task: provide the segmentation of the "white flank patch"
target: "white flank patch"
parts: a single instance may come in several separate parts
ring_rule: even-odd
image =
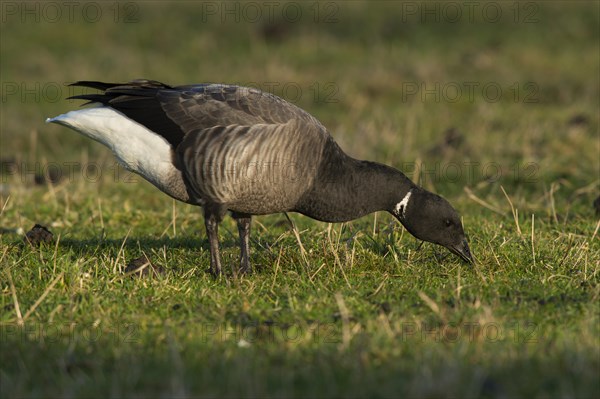
[[[412,190],[409,190],[409,191],[401,201],[396,205],[395,209],[397,214],[400,215],[400,213],[404,219],[406,211],[412,192]]]
[[[109,107],[101,106],[93,108],[87,108],[66,113],[53,118],[48,118],[45,122],[61,124],[105,145],[112,151],[120,163],[126,168],[140,175],[162,190],[168,193],[165,189],[168,184],[168,178],[172,176],[176,169],[172,163],[171,154],[171,146],[164,138],[125,116],[125,115]]]

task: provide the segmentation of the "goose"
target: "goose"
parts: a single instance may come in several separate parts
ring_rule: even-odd
[[[107,83],[95,81],[78,81],[71,85],[99,90],[95,93],[76,95],[68,98],[84,100],[95,106],[78,109],[46,120],[67,127],[108,147],[123,167],[141,176],[163,192],[177,200],[202,207],[210,251],[210,271],[217,276],[222,273],[219,250],[218,227],[227,212],[236,220],[239,234],[240,256],[239,272],[251,272],[249,241],[252,216],[288,212],[296,212],[323,222],[347,222],[377,211],[389,211],[415,238],[443,246],[466,262],[474,263],[459,215],[447,200],[415,184],[400,171],[387,165],[353,158],[341,149],[323,125],[309,113],[277,96],[254,88],[212,83],[178,86],[172,86],[152,80],[139,79],[124,83]]]

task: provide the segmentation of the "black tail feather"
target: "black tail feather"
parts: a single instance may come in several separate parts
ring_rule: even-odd
[[[162,136],[175,148],[182,141],[184,134],[180,126],[173,122],[166,114],[158,97],[159,91],[174,89],[170,86],[153,80],[138,79],[125,83],[107,83],[95,81],[79,81],[70,85],[100,90],[100,93],[86,93],[72,96],[67,99],[86,100],[85,106],[91,103],[99,103],[112,108],[122,113],[129,118],[145,126],[149,129]]]
[[[103,91],[105,93],[84,94],[71,96],[66,99],[73,99],[88,100],[81,106],[97,102],[106,105],[111,105],[116,106],[120,103],[124,104],[126,108],[130,107],[135,108],[141,108],[143,105],[138,101],[150,97],[155,97],[157,89],[172,89],[172,87],[157,81],[142,79],[138,79],[125,83],[110,83],[95,81],[77,81],[68,85],[71,86],[91,88]]]
[[[126,83],[111,83],[95,81],[78,81],[70,84],[69,86],[74,86],[87,87],[96,89],[101,90],[106,90],[117,87],[142,88],[153,88],[168,89],[172,89],[173,87],[163,83],[154,80],[142,79],[136,79]]]
[[[79,81],[69,84],[69,86],[75,86],[92,88],[100,90],[106,90],[112,87],[114,87],[122,85],[123,84],[117,83],[109,83],[94,81]]]
[[[82,94],[84,95],[79,95],[71,96],[67,98],[68,100],[72,99],[87,100],[87,102],[81,105],[84,106],[93,103],[97,102],[106,105],[110,102],[110,97],[103,94]]]

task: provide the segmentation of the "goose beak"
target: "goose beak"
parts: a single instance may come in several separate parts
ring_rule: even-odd
[[[474,264],[474,260],[467,242],[464,238],[461,243],[455,246],[449,247],[448,248],[451,252],[460,257],[461,259],[470,264]]]

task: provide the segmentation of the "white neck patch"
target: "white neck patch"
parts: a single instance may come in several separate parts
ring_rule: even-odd
[[[396,214],[399,216],[405,217],[406,210],[413,190],[409,190],[409,191],[404,197],[395,207]]]

